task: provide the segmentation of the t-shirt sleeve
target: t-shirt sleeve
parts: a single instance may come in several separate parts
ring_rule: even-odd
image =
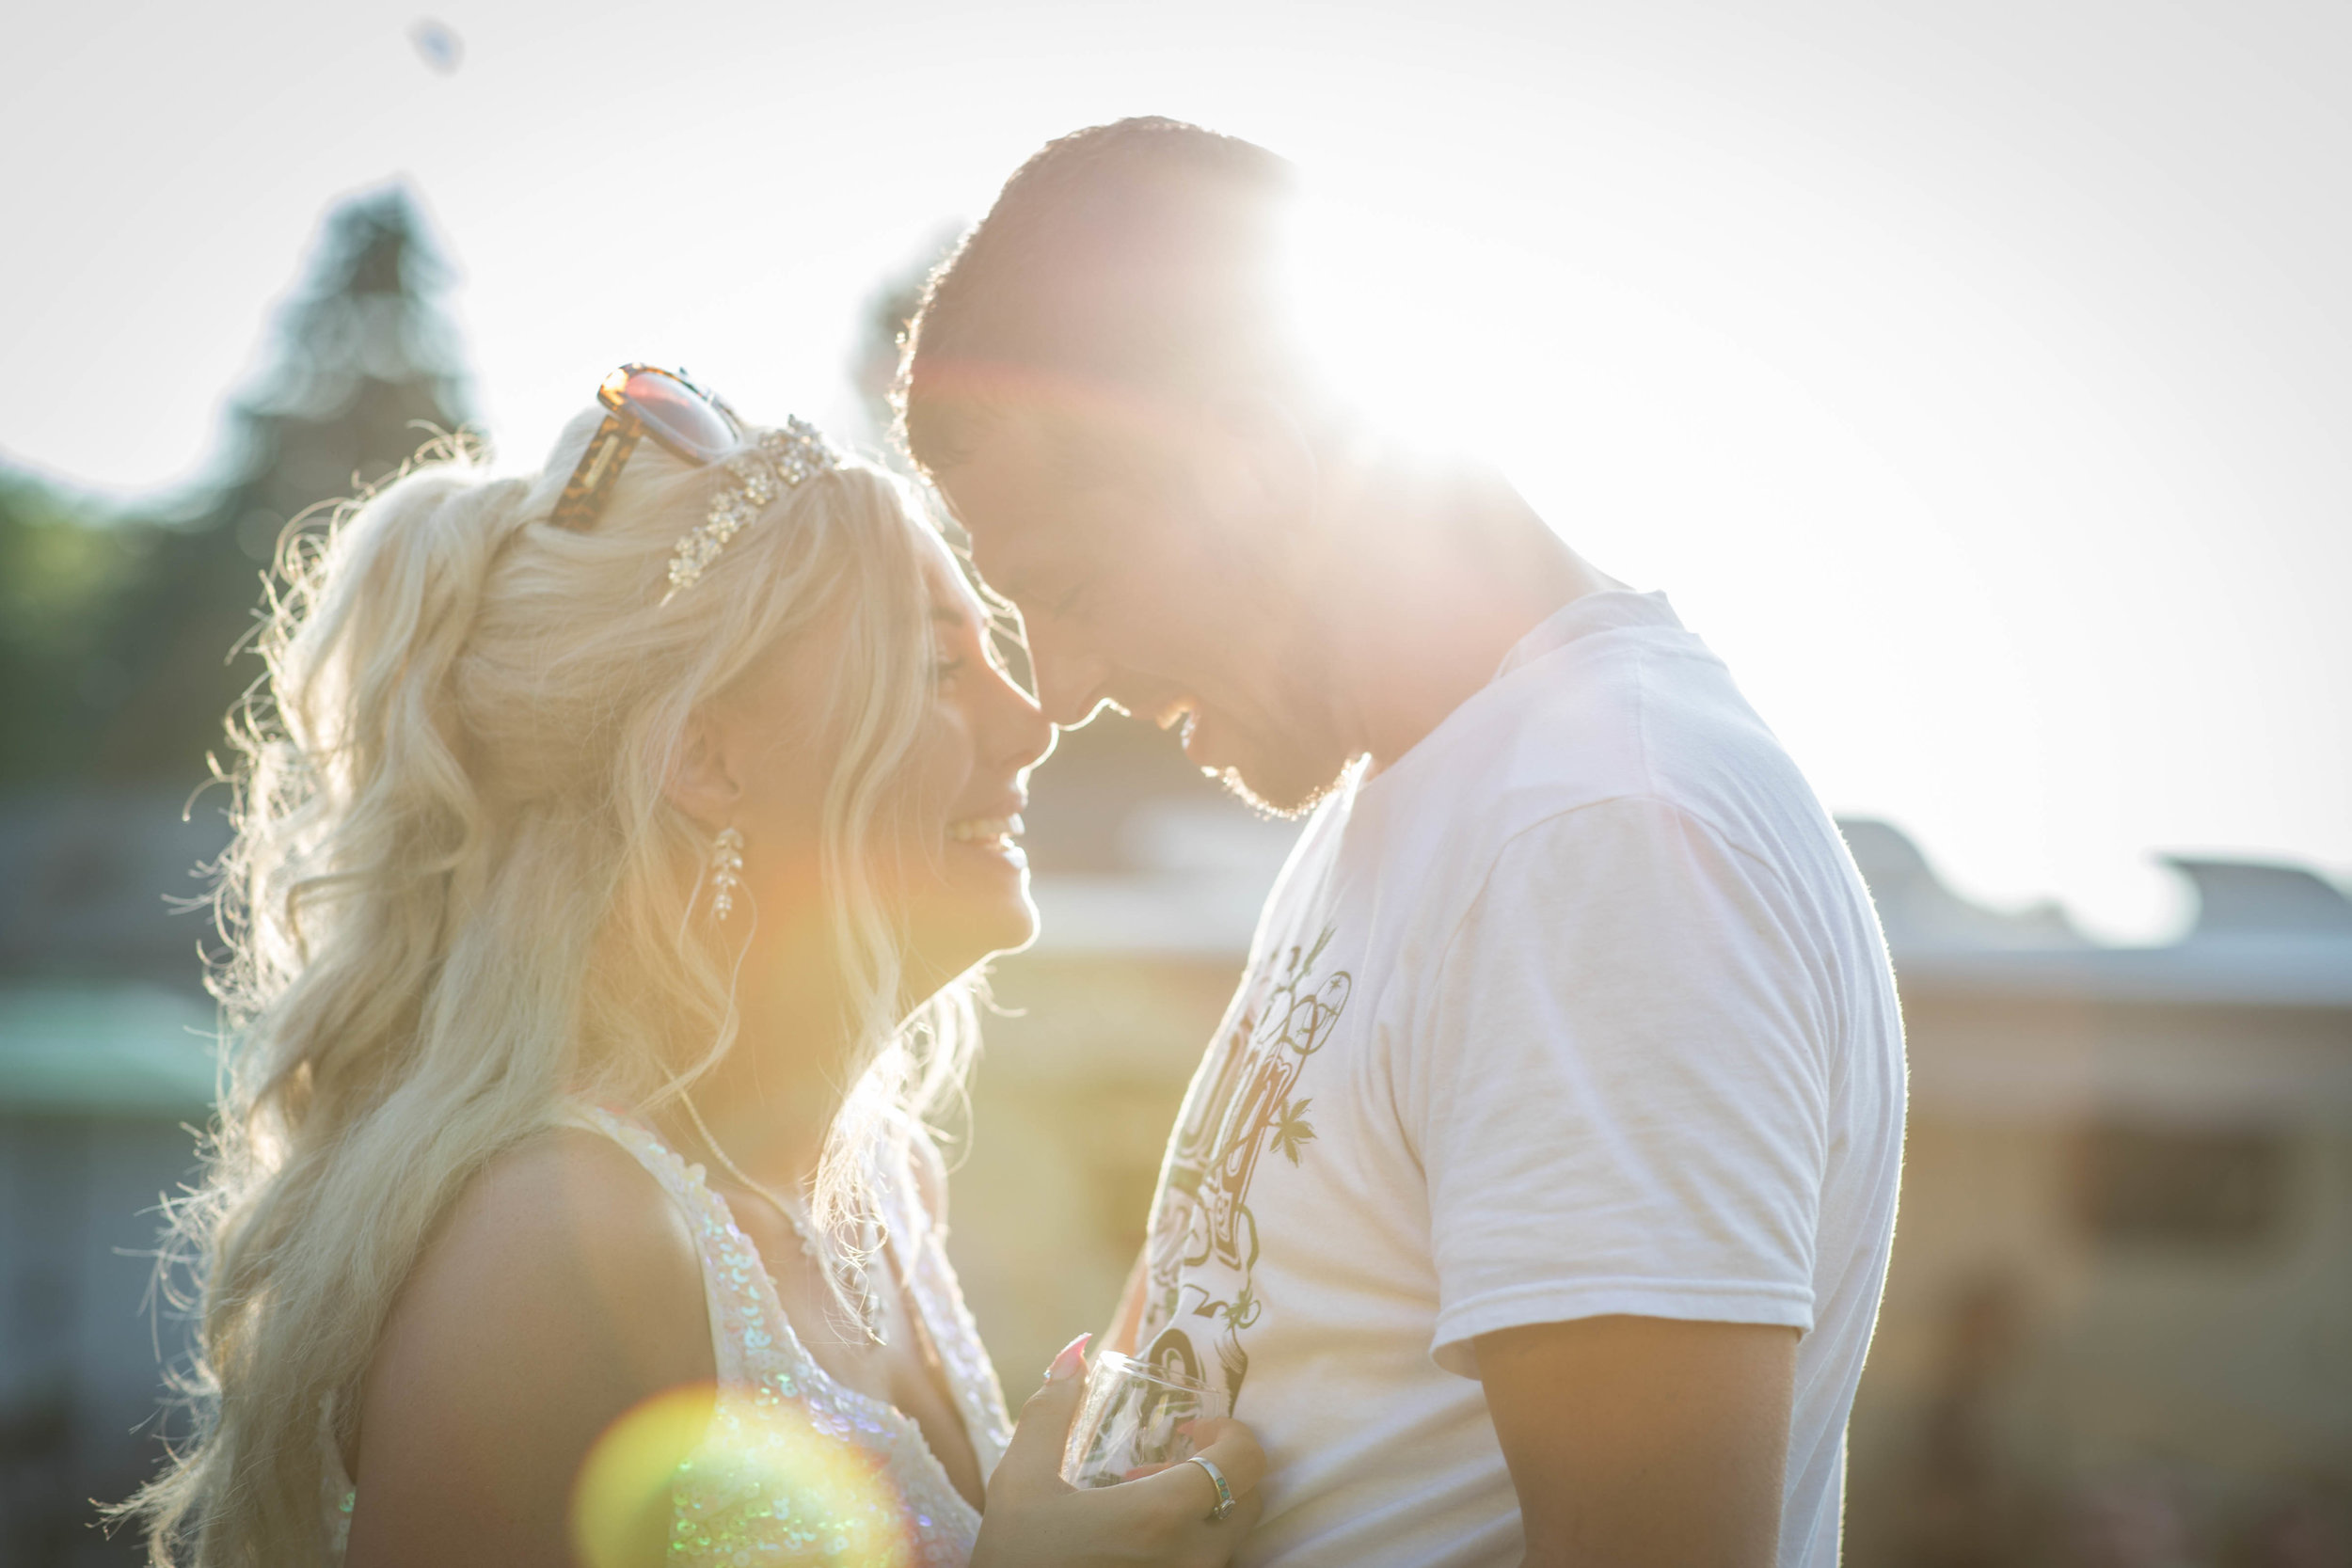
[[[1439,1308],[1432,1353],[1443,1369],[1474,1377],[1473,1337],[1507,1327],[1613,1314],[1812,1327],[1815,1238],[1827,1144],[1827,1026],[1785,883],[1688,814],[1659,800],[1631,797],[1585,807],[1547,820],[1511,839],[1451,939],[1408,1035],[1415,1069],[1406,1074],[1428,1186]]]

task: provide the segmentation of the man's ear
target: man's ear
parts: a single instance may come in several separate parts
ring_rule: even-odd
[[[707,709],[697,709],[687,721],[677,761],[664,790],[670,803],[705,828],[714,832],[731,822],[743,794],[731,764],[730,732],[721,720]]]

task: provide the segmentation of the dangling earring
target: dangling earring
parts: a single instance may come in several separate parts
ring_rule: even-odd
[[[741,880],[743,839],[739,831],[731,825],[721,830],[715,837],[709,870],[713,890],[712,910],[716,918],[723,922],[734,909],[734,895]]]

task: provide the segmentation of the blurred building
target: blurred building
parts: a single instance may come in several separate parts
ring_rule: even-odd
[[[200,916],[172,913],[164,895],[196,893],[191,868],[223,846],[227,829],[215,814],[183,821],[178,792],[121,790],[20,798],[0,805],[0,1564],[89,1565],[144,1560],[132,1540],[100,1535],[92,1500],[120,1501],[154,1471],[162,1451],[162,1368],[185,1354],[187,1323],[153,1297],[161,1207],[195,1172],[195,1129],[208,1117],[214,1091],[213,1010],[197,987]]]
[[[2177,944],[2135,950],[2092,946],[2047,910],[2010,919],[1967,906],[1942,887],[1913,846],[1881,823],[1848,823],[1846,832],[1871,884],[1897,958],[1909,1042],[1912,1097],[1901,1213],[1888,1291],[1851,1434],[1850,1557],[1856,1563],[2352,1561],[2343,1512],[2352,1486],[2352,905],[2336,886],[2296,867],[2176,859],[2200,898],[2197,924]]]
[[[209,1010],[182,993],[140,985],[92,987],[49,984],[0,990],[0,1561],[25,1565],[134,1561],[140,1557],[128,1539],[109,1542],[96,1530],[93,1499],[120,1501],[153,1473],[162,1456],[161,1366],[185,1350],[184,1323],[171,1314],[151,1312],[160,1204],[188,1178],[193,1164],[191,1129],[207,1116],[213,1085]]]

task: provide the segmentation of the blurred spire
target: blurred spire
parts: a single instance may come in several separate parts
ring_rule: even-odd
[[[229,439],[213,479],[160,517],[145,570],[118,602],[105,656],[116,672],[104,709],[92,715],[94,765],[106,777],[196,782],[207,750],[217,750],[223,715],[261,671],[253,655],[228,656],[252,627],[263,571],[288,521],[376,483],[404,465],[436,432],[460,429],[471,411],[461,334],[445,304],[453,276],[407,185],[396,182],[347,198],[329,212],[300,282],[276,314],[264,369],[230,406]]]
[[[302,283],[280,308],[272,328],[274,347],[264,371],[233,404],[226,480],[193,499],[196,528],[234,527],[246,558],[263,563],[284,521],[321,501],[354,493],[400,467],[430,435],[422,426],[455,430],[471,413],[460,334],[445,305],[453,272],[431,239],[418,204],[405,182],[349,198],[330,213]]]

